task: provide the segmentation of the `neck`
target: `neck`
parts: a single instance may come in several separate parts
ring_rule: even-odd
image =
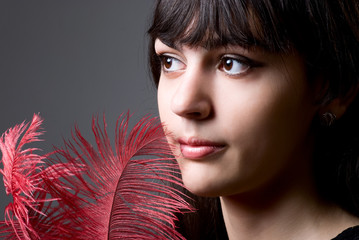
[[[314,185],[307,182],[294,182],[287,181],[285,185],[280,181],[267,186],[263,187],[262,191],[258,191],[251,193],[240,194],[235,196],[229,196],[221,197],[221,202],[224,219],[228,234],[230,240],[237,239],[255,239],[259,240],[264,239],[274,239],[278,240],[283,239],[331,239],[346,228],[358,224],[357,219],[352,217],[337,207],[322,201],[316,193],[315,189],[308,187]]]

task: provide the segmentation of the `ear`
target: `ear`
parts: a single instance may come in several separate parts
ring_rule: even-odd
[[[340,119],[344,114],[347,110],[350,105],[355,98],[357,94],[357,91],[355,91],[348,96],[342,97],[338,97],[330,101],[321,108],[320,107],[319,114],[322,115],[329,112],[329,113],[333,113],[336,117],[336,119]]]

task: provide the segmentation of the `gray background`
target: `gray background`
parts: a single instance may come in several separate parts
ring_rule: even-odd
[[[33,113],[39,113],[45,119],[44,126],[46,132],[43,137],[46,141],[35,145],[49,152],[53,145],[62,146],[63,138],[68,139],[75,122],[87,138],[91,138],[91,119],[94,114],[105,114],[109,126],[107,131],[114,132],[115,122],[119,114],[130,109],[135,115],[134,121],[149,112],[157,116],[156,91],[151,82],[147,61],[147,48],[146,29],[149,27],[154,0],[0,0],[0,134],[12,126],[25,120],[31,120]],[[0,219],[4,219],[4,207],[12,199],[6,196],[1,175],[0,179]]]

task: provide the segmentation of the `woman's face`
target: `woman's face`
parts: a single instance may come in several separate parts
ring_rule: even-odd
[[[162,62],[162,69],[158,91],[158,103],[161,120],[169,133],[168,140],[172,145],[174,154],[179,164],[185,186],[194,193],[199,195],[216,196],[232,195],[254,190],[292,170],[301,172],[310,161],[312,141],[310,130],[311,122],[318,109],[313,103],[314,95],[307,83],[305,66],[300,56],[272,54],[257,50],[249,51],[237,46],[221,47],[209,50],[201,47],[193,48],[187,46],[169,47],[157,39],[155,43],[155,50]]]

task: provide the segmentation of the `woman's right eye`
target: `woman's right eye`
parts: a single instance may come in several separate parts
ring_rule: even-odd
[[[181,61],[174,57],[166,55],[162,55],[160,56],[161,64],[163,71],[168,72],[173,72],[183,70],[185,69],[185,64]]]

